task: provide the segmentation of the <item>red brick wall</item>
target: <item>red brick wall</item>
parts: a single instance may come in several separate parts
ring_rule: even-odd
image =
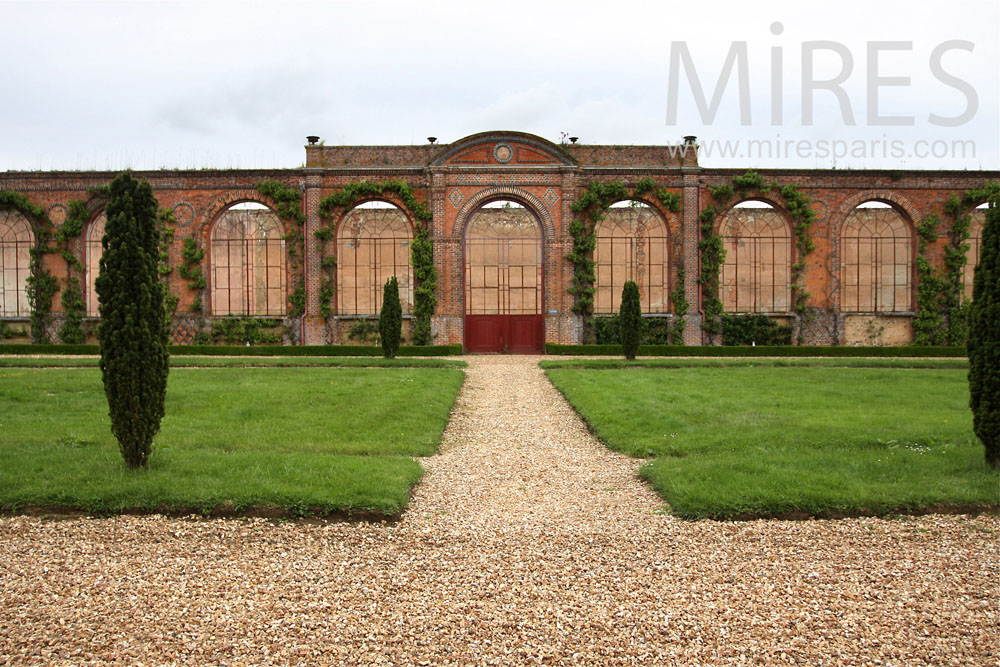
[[[178,267],[185,238],[194,238],[206,248],[212,224],[227,206],[244,200],[273,205],[255,189],[261,180],[276,180],[304,191],[306,318],[286,321],[291,334],[287,342],[317,344],[345,342],[343,321],[325,322],[319,315],[320,258],[314,234],[326,222],[319,217],[319,201],[348,183],[363,180],[404,180],[433,213],[431,229],[438,272],[438,309],[432,325],[438,343],[462,343],[464,297],[463,234],[465,223],[478,206],[499,198],[518,201],[533,212],[541,225],[544,248],[544,309],[547,342],[578,343],[580,329],[568,292],[573,270],[565,258],[572,245],[569,229],[572,202],[590,182],[622,181],[631,185],[646,177],[681,196],[683,208],[679,215],[660,210],[669,224],[671,287],[675,285],[677,268],[686,269],[685,294],[690,306],[685,329],[685,343],[702,343],[698,270],[699,212],[713,203],[708,187],[728,183],[744,169],[701,169],[692,151],[683,156],[672,146],[556,146],[532,135],[510,132],[477,134],[450,145],[346,147],[309,146],[306,168],[283,170],[216,170],[135,172],[151,183],[161,207],[173,209],[178,221],[169,259]],[[807,344],[844,343],[844,317],[838,310],[839,232],[845,218],[856,205],[871,198],[889,203],[904,214],[912,227],[933,213],[948,223],[943,206],[950,195],[1000,180],[1000,172],[791,170],[760,170],[767,180],[794,185],[811,198],[816,217],[810,232],[816,248],[807,259],[804,279],[814,318],[798,323]],[[87,196],[87,189],[110,182],[115,174],[108,172],[0,172],[0,190],[15,190],[47,210],[55,225],[61,224],[70,199],[88,200],[96,216],[103,203]],[[180,296],[175,337],[184,343],[191,340],[201,324],[202,314],[187,312],[197,295],[209,313],[208,290],[195,294],[174,270],[169,279],[171,291]],[[949,231],[942,226],[939,239],[929,247],[929,261],[940,266]],[[57,252],[46,255],[46,267],[59,278],[67,276],[67,266]],[[60,301],[58,293],[53,301],[54,331],[58,329]],[[211,280],[207,252],[201,271]],[[82,241],[74,244],[74,252],[83,253]],[[289,291],[297,285],[289,274]]]

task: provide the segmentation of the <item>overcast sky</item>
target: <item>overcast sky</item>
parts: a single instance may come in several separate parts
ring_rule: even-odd
[[[305,135],[316,134],[327,144],[422,144],[430,134],[447,143],[479,131],[502,129],[530,132],[556,142],[571,134],[584,143],[666,144],[692,133],[700,138],[703,166],[841,168],[1000,169],[1000,0],[784,2],[556,2],[507,0],[500,2],[247,2],[204,0],[196,2],[0,0],[0,170],[298,167],[304,159]],[[812,53],[812,81],[838,80],[804,95],[802,81],[806,52]],[[730,55],[734,65],[713,110],[712,98]],[[780,98],[781,118],[773,118],[773,98]],[[670,123],[671,88],[677,112]],[[812,106],[812,120],[804,118],[803,106]]]

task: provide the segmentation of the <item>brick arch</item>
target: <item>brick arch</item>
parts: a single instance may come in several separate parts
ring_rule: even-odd
[[[916,206],[907,198],[895,191],[880,189],[873,189],[858,192],[843,200],[831,215],[831,220],[837,220],[835,227],[835,237],[839,242],[840,232],[847,217],[857,206],[868,201],[878,201],[889,205],[903,214],[911,228],[915,233],[915,223],[921,216]]]
[[[277,215],[278,205],[269,197],[262,194],[255,188],[247,188],[228,192],[217,198],[205,209],[205,213],[201,221],[197,226],[197,231],[194,236],[203,244],[207,243],[211,228],[223,211],[236,204],[252,202],[265,205],[274,212],[278,219],[284,233],[288,232],[286,221]]]
[[[537,135],[515,131],[487,131],[465,137],[443,147],[441,151],[433,157],[429,164],[431,166],[438,166],[446,163],[457,156],[474,147],[485,144],[490,145],[499,143],[512,144],[520,144],[535,150],[551,159],[552,164],[577,165],[577,161],[554,143]]]
[[[721,234],[724,219],[731,211],[735,209],[741,204],[752,201],[758,201],[767,204],[772,207],[775,211],[779,212],[788,228],[789,234],[793,239],[795,235],[794,230],[789,213],[779,202],[769,197],[763,196],[753,196],[743,198],[732,205],[721,210],[717,213],[714,225],[716,234]]]
[[[507,199],[521,203],[533,213],[541,225],[543,240],[543,244],[555,240],[556,236],[553,222],[550,211],[538,197],[529,192],[517,187],[509,186],[494,186],[483,190],[468,198],[457,214],[452,236],[453,239],[461,241],[464,237],[467,226],[473,214],[484,204],[494,200]]]
[[[412,237],[416,232],[415,218],[411,211],[400,201],[387,194],[382,196],[374,196],[361,199],[344,208],[340,215],[331,221],[334,232],[334,239],[338,235],[340,229],[350,213],[355,209],[364,204],[374,202],[379,202],[389,204],[393,206],[401,212],[406,221]]]
[[[671,220],[679,220],[680,214],[667,209],[658,201],[642,196],[630,195],[624,198],[616,200],[610,205],[613,205],[621,202],[636,201],[648,206],[658,214],[671,233],[674,233],[671,224]]]

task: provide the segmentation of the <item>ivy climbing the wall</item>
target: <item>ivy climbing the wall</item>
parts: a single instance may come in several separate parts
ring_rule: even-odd
[[[87,333],[84,327],[84,319],[86,315],[86,302],[84,298],[82,281],[85,275],[85,268],[82,261],[71,249],[71,243],[82,236],[85,225],[92,215],[92,211],[85,200],[70,199],[68,203],[68,210],[66,218],[54,235],[58,250],[66,264],[67,274],[63,284],[61,302],[64,313],[63,323],[58,335],[62,343],[77,344],[86,342]]]
[[[595,326],[593,308],[596,277],[593,253],[596,246],[596,226],[605,217],[610,206],[616,202],[653,195],[666,210],[675,213],[681,211],[680,196],[659,186],[651,178],[643,178],[631,190],[621,181],[605,183],[591,182],[573,203],[571,209],[573,216],[569,230],[574,244],[566,257],[574,271],[569,293],[574,297],[573,312],[581,317],[582,340],[585,344],[595,342]],[[689,305],[684,299],[682,303],[674,302],[675,325],[680,333],[673,338],[682,345],[683,317]],[[682,285],[679,294],[683,298],[683,279],[679,273],[677,284]],[[671,292],[672,297],[678,294],[676,290]]]
[[[49,245],[52,232],[52,225],[43,208],[33,204],[21,193],[3,190],[0,194],[0,209],[4,208],[17,210],[29,219],[35,239],[35,246],[29,250],[29,274],[26,280],[26,291],[30,309],[30,335],[33,343],[44,343],[49,341],[47,326],[54,296],[58,290],[58,280],[45,268],[43,259],[45,254],[52,251]]]
[[[196,239],[189,237],[184,239],[184,243],[181,255],[182,263],[178,268],[178,275],[187,282],[187,288],[198,293],[189,307],[190,312],[196,313],[202,311],[200,292],[206,287],[207,283],[201,268],[201,262],[205,254],[205,250],[198,247]]]
[[[968,334],[968,303],[963,300],[964,285],[963,274],[969,248],[967,242],[974,206],[1000,195],[1000,182],[991,182],[981,188],[964,191],[963,196],[951,195],[945,204],[945,213],[951,220],[947,244],[944,250],[944,264],[940,269],[934,269],[927,258],[928,245],[937,239],[942,219],[932,214],[918,225],[918,251],[916,261],[918,280],[917,306],[913,322],[914,342],[919,345],[965,345]]]
[[[797,252],[797,261],[792,264],[791,283],[794,313],[807,318],[809,293],[805,290],[804,281],[806,258],[814,249],[814,244],[808,233],[816,214],[809,206],[811,200],[792,184],[781,185],[776,181],[769,182],[758,172],[750,170],[741,175],[735,176],[731,183],[709,187],[709,191],[717,206],[708,206],[700,213],[701,237],[699,248],[701,259],[701,271],[698,281],[702,288],[704,319],[702,327],[714,340],[721,332],[721,316],[723,312],[723,305],[719,296],[720,287],[719,282],[720,270],[725,261],[726,254],[721,237],[716,230],[717,213],[736,195],[742,200],[755,195],[778,193],[782,200],[784,209],[791,218]]]
[[[946,345],[948,338],[948,329],[946,319],[947,282],[944,271],[936,271],[926,257],[927,245],[937,239],[937,230],[940,220],[938,216],[931,214],[917,225],[918,249],[915,263],[918,277],[918,288],[916,302],[916,311],[913,319],[914,343],[918,345]]]
[[[179,296],[171,292],[169,288],[169,277],[173,272],[173,268],[170,264],[169,250],[174,240],[176,220],[172,209],[160,209],[157,218],[157,224],[160,234],[158,262],[158,274],[164,287],[164,303],[165,315],[164,324],[167,329],[168,337],[172,327],[173,317],[179,303]]]
[[[327,224],[316,232],[324,278],[321,285],[321,310],[324,317],[331,315],[330,303],[335,291],[334,273],[337,262],[333,256],[326,256],[326,247],[335,234],[330,222],[335,211],[345,211],[366,200],[390,196],[399,200],[414,222],[414,235],[410,247],[411,262],[414,276],[414,319],[411,326],[411,335],[414,345],[428,345],[432,343],[431,318],[435,311],[437,303],[435,293],[437,281],[437,271],[433,256],[433,244],[430,237],[430,226],[433,216],[424,203],[418,200],[407,183],[397,180],[380,182],[363,181],[350,183],[321,201],[319,209],[320,215]]]
[[[294,223],[294,225],[286,226],[287,232],[283,237],[286,242],[287,256],[295,287],[288,299],[288,315],[294,318],[305,313],[305,293],[303,264],[304,244],[304,236],[302,229],[306,220],[301,201],[302,197],[300,189],[274,180],[265,180],[256,184],[257,190],[274,202],[277,216],[285,221]]]

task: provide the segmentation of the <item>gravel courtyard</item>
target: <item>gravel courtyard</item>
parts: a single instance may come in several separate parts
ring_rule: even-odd
[[[439,455],[422,461],[428,471],[401,522],[389,525],[127,517],[52,521],[26,517],[0,518],[0,665],[522,665],[997,665],[1000,641],[998,517],[945,516],[824,521],[684,522],[663,514],[661,501],[636,477],[637,462],[600,447],[536,365],[538,357],[469,357],[470,366]]]

